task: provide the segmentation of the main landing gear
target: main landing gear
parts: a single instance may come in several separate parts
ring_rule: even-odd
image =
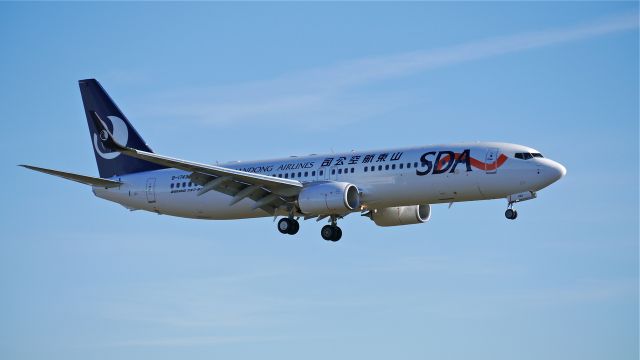
[[[337,216],[331,216],[331,225],[325,225],[321,230],[321,235],[325,240],[330,241],[336,242],[340,240],[342,236],[342,231],[337,225]]]
[[[510,220],[514,220],[516,219],[518,215],[517,211],[509,207],[505,212],[505,217]]]
[[[292,235],[296,234],[299,230],[299,222],[296,220],[292,218],[283,218],[279,220],[278,225],[278,230],[283,234],[287,234]]]
[[[330,225],[325,225],[321,230],[321,234],[322,238],[328,241],[336,242],[341,239],[342,235],[342,231],[337,225],[337,220],[338,216],[331,216],[330,221]],[[279,232],[283,234],[293,235],[297,233],[300,227],[299,222],[292,217],[287,217],[279,220],[277,226]]]

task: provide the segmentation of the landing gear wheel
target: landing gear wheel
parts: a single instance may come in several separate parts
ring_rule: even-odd
[[[278,225],[278,229],[282,234],[286,234],[293,235],[297,233],[299,229],[299,225],[298,221],[295,220],[290,218],[283,218],[279,220]]]
[[[290,235],[295,235],[299,230],[300,226],[298,221],[293,219],[289,219],[292,225],[289,230],[288,233]]]
[[[517,218],[517,211],[510,208],[505,211],[505,216],[507,219],[514,220]]]
[[[335,242],[341,239],[342,233],[341,229],[337,226],[329,225],[325,225],[321,230],[321,236],[326,240]]]
[[[325,225],[321,230],[321,235],[324,240],[330,241],[333,239],[334,229],[333,231],[333,226],[329,225]]]
[[[334,242],[336,242],[340,240],[342,236],[342,230],[338,226],[334,226],[334,238],[331,240]]]
[[[287,218],[283,218],[278,221],[278,225],[277,225],[279,232],[281,232],[283,234],[288,234],[289,232],[293,227],[290,221],[291,220]]]

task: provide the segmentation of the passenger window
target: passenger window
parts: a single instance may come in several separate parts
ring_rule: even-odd
[[[323,170],[320,170],[319,173],[320,176],[322,176],[324,172]]]
[[[375,171],[375,166],[371,166],[371,170],[372,172]]]
[[[395,170],[396,169],[396,165],[394,164],[392,164],[392,170]]]
[[[297,176],[300,177],[301,177],[301,172],[298,172]]]
[[[192,182],[189,182],[188,185],[190,187],[192,187]]]
[[[382,165],[379,165],[378,167],[378,171],[381,171],[382,169]]]
[[[308,177],[308,173],[309,172],[305,171],[304,176],[307,177]]]
[[[316,174],[316,172],[314,171],[312,171],[312,176],[315,176]]]
[[[332,169],[332,170],[331,174],[334,175],[335,175],[336,172],[335,169]]]
[[[288,173],[285,173],[284,176],[286,178],[288,178]]]
[[[182,185],[182,187],[186,187],[186,182],[183,182]]]
[[[342,174],[342,169],[338,169],[338,174]]]
[[[278,174],[278,177],[281,178],[282,178],[282,174]]]
[[[417,168],[418,166],[418,162],[414,162],[414,168]]]
[[[173,189],[174,188],[174,184],[172,183],[171,182],[170,188]]]
[[[399,169],[403,169],[403,165],[405,164],[402,163],[400,164],[399,165]]]
[[[351,173],[354,173],[355,172],[355,168],[351,168]]]
[[[411,168],[411,163],[407,163],[407,167],[408,169]]]
[[[291,173],[291,178],[295,178],[295,173]]]
[[[367,172],[368,171],[368,167],[366,165],[364,168],[364,172]]]
[[[389,170],[389,165],[385,165],[385,170]]]

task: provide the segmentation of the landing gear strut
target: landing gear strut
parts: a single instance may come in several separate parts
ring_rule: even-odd
[[[325,225],[321,230],[321,236],[326,240],[335,242],[341,239],[342,235],[342,231],[337,225],[337,216],[331,216],[331,225]]]
[[[508,208],[505,212],[505,217],[510,220],[515,220],[518,215],[517,211],[513,208],[513,204],[520,202],[529,200],[537,198],[536,192],[532,191],[527,191],[507,196]]]
[[[283,218],[278,221],[278,230],[283,234],[287,234],[292,235],[296,234],[299,230],[299,222],[296,220],[292,218]]]

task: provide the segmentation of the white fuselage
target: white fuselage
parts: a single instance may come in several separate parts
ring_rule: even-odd
[[[542,157],[523,159],[514,157],[516,153],[538,153],[533,149],[518,145],[502,143],[470,143],[464,144],[442,145],[321,155],[315,155],[269,160],[225,163],[218,166],[254,173],[297,180],[306,185],[326,181],[335,181],[351,183],[359,189],[362,208],[353,211],[401,206],[495,199],[528,191],[535,192],[558,180],[566,171],[562,165]],[[273,216],[260,209],[253,209],[254,201],[248,198],[230,206],[231,196],[217,191],[209,191],[199,196],[200,186],[191,181],[188,172],[172,169],[165,169],[112,177],[124,184],[118,187],[108,189],[93,187],[96,196],[119,203],[130,209],[141,209],[174,216],[205,219],[232,219]],[[288,215],[284,211],[278,215]]]

